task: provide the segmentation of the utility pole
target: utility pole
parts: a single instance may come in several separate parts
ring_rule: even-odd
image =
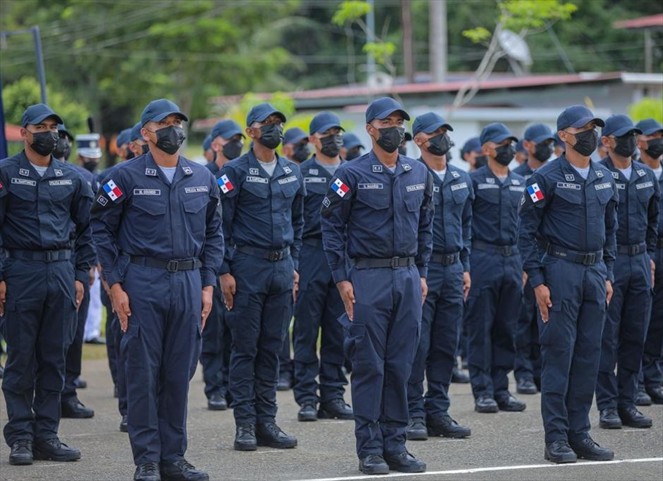
[[[412,15],[411,6],[411,0],[401,0],[401,14],[402,20],[403,42],[404,72],[408,82],[412,84],[415,80],[415,64],[413,42]]]
[[[41,43],[39,26],[36,26],[29,29],[25,29],[12,31],[0,31],[0,37],[3,41],[7,37],[15,35],[30,33],[32,34],[34,43],[37,74],[40,83],[41,103],[47,103],[47,97],[44,65],[42,48]]]
[[[367,42],[371,43],[375,42],[375,25],[374,4],[374,0],[367,0],[367,2],[370,7],[366,17],[367,33]],[[374,83],[376,68],[375,59],[370,51],[367,55],[367,85],[373,85]]]
[[[447,73],[447,8],[446,0],[429,0],[430,37],[429,40],[429,63],[432,76],[432,81],[437,83],[445,81]]]

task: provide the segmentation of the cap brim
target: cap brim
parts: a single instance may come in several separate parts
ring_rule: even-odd
[[[663,133],[663,128],[657,127],[653,127],[653,128],[646,130],[642,131],[642,134],[648,136],[652,135],[656,133],[661,132]]]
[[[591,122],[594,122],[597,126],[601,127],[605,127],[605,122],[601,119],[600,118],[588,117],[584,117],[571,124],[570,127],[577,128],[583,127]]]
[[[306,134],[302,135],[301,134],[291,138],[293,139],[288,139],[286,142],[284,139],[284,144],[293,144],[298,143],[305,139],[308,139],[308,136]]]
[[[350,150],[357,147],[365,148],[365,147],[362,143],[358,142],[354,142],[344,146],[346,149]]]
[[[554,136],[545,135],[545,134],[538,137],[536,137],[532,139],[523,139],[525,140],[529,140],[534,142],[537,143],[537,144],[545,141],[548,140],[554,141],[555,140]]]
[[[323,133],[333,128],[338,128],[343,131],[345,131],[342,126],[337,123],[333,122],[329,123],[322,126],[316,130],[316,133]]]
[[[83,157],[97,159],[95,158],[100,158],[102,157],[102,153],[100,149],[78,149],[77,151],[78,155],[82,156]]]
[[[245,136],[243,132],[239,129],[234,129],[229,132],[224,133],[219,135],[223,137],[223,138],[227,140],[235,136],[236,135],[240,135],[245,138]]]
[[[29,124],[36,125],[41,123],[45,120],[49,118],[52,118],[56,120],[58,124],[60,124],[64,123],[63,121],[57,114],[53,113],[48,113],[40,116],[36,118],[29,122]]]
[[[148,121],[158,122],[166,118],[171,115],[176,115],[180,116],[183,120],[188,122],[189,121],[188,117],[184,114],[178,111],[169,111],[171,112],[167,112],[160,114]]]
[[[75,140],[74,139],[74,137],[66,130],[58,130],[59,133],[65,134],[66,137],[71,141]]]
[[[272,115],[276,115],[279,116],[284,123],[287,121],[285,116],[282,112],[275,110],[268,113],[260,118],[256,119],[255,121],[259,122],[263,122]]]
[[[498,144],[503,142],[505,140],[510,139],[515,142],[518,142],[518,138],[514,136],[510,135],[506,134],[508,135],[502,135],[490,140],[485,141],[488,142],[493,142]]]
[[[448,123],[442,122],[436,122],[425,128],[424,128],[420,130],[428,134],[435,132],[437,130],[442,127],[449,131],[453,131],[453,129]]]
[[[636,134],[642,134],[642,132],[640,129],[632,127],[633,126],[628,126],[618,129],[610,134],[610,135],[614,135],[616,137],[620,137],[625,135],[631,132],[636,132]]]
[[[390,108],[378,114],[373,118],[376,119],[382,120],[388,117],[395,112],[400,112],[405,120],[410,120],[410,117],[407,112],[401,109],[395,108]]]

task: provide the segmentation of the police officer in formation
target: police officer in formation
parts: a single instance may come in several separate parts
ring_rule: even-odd
[[[128,150],[136,157],[149,153],[149,147],[147,142],[143,138],[141,134],[141,122],[139,121],[131,128],[129,138]]]
[[[21,120],[21,134],[25,149],[17,155],[0,161],[0,247],[6,252],[0,259],[0,316],[5,316],[4,335],[8,346],[7,359],[2,386],[7,409],[8,422],[4,427],[4,438],[10,448],[9,463],[16,465],[31,465],[34,459],[61,461],[74,461],[80,459],[80,452],[61,442],[58,437],[66,352],[73,339],[76,323],[76,312],[83,298],[84,287],[95,258],[89,222],[92,191],[81,175],[68,164],[52,157],[59,136],[57,127],[63,120],[45,104],[35,104],[26,109]]]
[[[516,332],[516,351],[514,367],[514,376],[516,380],[516,389],[518,394],[536,394],[540,385],[540,351],[536,301],[532,287],[525,282],[523,288],[523,294]],[[515,168],[514,173],[520,175],[526,180],[539,168],[544,165],[553,154],[554,140],[554,135],[550,128],[543,124],[533,124],[525,130],[523,138],[523,146],[527,153],[527,161]]]
[[[589,159],[599,143],[596,127],[603,127],[605,123],[581,104],[564,109],[557,119],[557,133],[565,145],[565,154],[534,172],[527,182],[527,189],[521,200],[519,241],[528,281],[534,289],[541,320],[539,325],[542,363],[541,382],[541,401],[545,440],[544,458],[555,463],[573,463],[579,458],[600,461],[613,459],[612,450],[600,447],[590,436],[589,414],[597,378],[606,305],[611,300],[616,241],[618,193],[611,171]],[[541,257],[540,238],[545,242],[546,253]]]
[[[344,311],[343,302],[337,289],[323,250],[320,217],[320,209],[331,180],[341,164],[339,155],[342,144],[342,129],[340,120],[334,113],[322,112],[313,117],[309,130],[309,144],[315,148],[315,155],[300,166],[306,189],[304,201],[304,221],[303,242],[300,258],[300,288],[296,306],[293,332],[294,350],[294,384],[293,388],[295,399],[300,408],[298,415],[298,421],[315,421],[319,418],[353,419],[352,409],[344,400],[344,386],[348,384],[344,373],[343,328],[337,319]],[[320,357],[318,360],[317,347],[320,333]],[[315,380],[319,375],[319,385]]]
[[[638,387],[638,379],[651,309],[654,260],[658,237],[657,227],[659,212],[660,193],[657,180],[650,168],[640,163],[635,164],[631,161],[636,149],[637,135],[642,134],[626,115],[613,115],[606,120],[601,139],[609,154],[600,163],[610,171],[615,181],[619,195],[618,209],[617,254],[614,269],[614,293],[608,309],[606,321],[602,336],[601,357],[596,392],[597,406],[600,411],[600,427],[608,429],[619,428],[623,425],[639,428],[650,428],[653,421],[636,409],[635,403]]]
[[[451,145],[448,132],[454,130],[444,119],[434,112],[428,112],[416,118],[413,125],[414,141],[421,151],[421,162],[425,164],[433,180],[433,199],[435,210],[433,225],[433,250],[428,266],[428,292],[423,308],[419,343],[408,383],[409,424],[406,435],[409,440],[426,440],[429,435],[463,439],[471,434],[470,428],[459,425],[448,413],[450,403],[448,391],[454,367],[464,303],[471,284],[469,258],[471,243],[472,202],[474,197],[471,180],[466,172],[449,164],[446,157]],[[427,389],[424,396],[424,375],[427,382]]]
[[[235,450],[252,452],[258,445],[279,448],[295,448],[297,439],[284,433],[276,424],[276,387],[278,372],[278,359],[292,314],[293,295],[298,287],[298,264],[302,241],[304,184],[298,166],[277,155],[275,150],[281,142],[285,115],[266,102],[252,108],[247,117],[245,133],[254,142],[249,152],[225,164],[218,179],[223,210],[223,231],[226,239],[233,241],[234,249],[227,251],[221,271],[221,286],[225,304],[228,310],[226,317],[233,339],[230,363],[229,386],[236,425]]]
[[[348,330],[347,344],[352,366],[352,396],[355,420],[356,451],[359,458],[359,469],[366,474],[387,474],[390,469],[402,472],[424,472],[427,466],[408,452],[405,445],[408,420],[407,383],[418,344],[422,305],[427,293],[427,268],[432,249],[433,179],[423,163],[399,155],[398,148],[404,138],[404,121],[410,117],[397,101],[384,97],[371,102],[366,112],[366,130],[372,141],[372,151],[339,167],[322,202],[322,226],[323,246],[346,312],[342,318]]]
[[[184,139],[183,122],[188,120],[175,104],[165,98],[149,102],[141,116],[141,134],[149,146],[149,153],[117,167],[103,182],[93,206],[93,232],[103,276],[110,287],[111,298],[123,332],[122,344],[126,372],[128,431],[136,466],[135,481],[180,480],[208,480],[207,474],[194,468],[184,457],[187,445],[186,422],[188,388],[200,355],[201,333],[212,306],[212,288],[216,281],[223,254],[223,239],[219,207],[219,190],[214,178],[207,169],[180,156],[178,152]]]
[[[202,350],[200,359],[203,372],[204,390],[207,400],[208,410],[226,410],[228,406],[228,368],[231,340],[230,332],[225,321],[225,311],[222,294],[217,282],[214,287],[214,297],[212,310],[203,333]],[[239,125],[232,120],[227,119],[218,122],[213,128],[210,137],[211,148],[215,158],[206,165],[216,179],[220,174],[221,168],[229,161],[240,156],[243,146],[244,135]]]
[[[356,159],[362,155],[362,150],[366,150],[364,146],[356,135],[352,133],[345,133],[343,136],[343,146],[341,149],[340,155],[342,159],[348,161]]]
[[[659,212],[656,248],[652,257],[655,262],[655,276],[653,290],[653,296],[650,320],[645,343],[642,365],[643,388],[653,404],[663,404],[663,271],[663,195],[661,195],[659,203]],[[663,192],[663,168],[661,162],[663,158],[663,126],[654,119],[649,118],[638,122],[635,127],[643,133],[637,138],[637,145],[640,152],[640,160],[653,171],[654,175],[657,180],[659,193]]]
[[[309,145],[309,136],[300,128],[294,127],[285,131],[283,138],[282,152],[284,157],[289,160],[298,164],[300,164],[309,158],[310,154]]]
[[[527,405],[509,393],[507,375],[513,369],[515,356],[514,335],[521,302],[523,277],[521,259],[517,245],[518,227],[518,204],[524,190],[524,178],[508,170],[509,163],[513,160],[516,138],[503,123],[491,123],[482,130],[480,138],[483,153],[489,158],[487,165],[476,170],[470,174],[475,195],[473,206],[472,231],[472,249],[470,260],[472,267],[472,284],[468,297],[464,320],[468,334],[468,359],[470,378],[475,401],[475,411],[482,413],[495,413],[499,411],[523,411]]]

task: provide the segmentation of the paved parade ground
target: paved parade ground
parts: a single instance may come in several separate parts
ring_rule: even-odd
[[[654,428],[642,430],[628,428],[611,431],[598,429],[598,412],[592,411],[592,434],[599,444],[613,449],[616,454],[614,462],[604,463],[581,461],[572,465],[553,465],[543,460],[543,433],[539,407],[540,395],[519,397],[528,403],[527,411],[519,413],[476,414],[469,386],[453,384],[451,416],[472,429],[472,436],[464,441],[438,438],[423,442],[408,442],[408,449],[427,463],[429,472],[421,474],[379,476],[378,479],[464,480],[593,480],[610,481],[663,480],[663,405],[644,407],[642,411],[654,419]],[[297,437],[300,445],[292,450],[259,449],[255,452],[238,452],[233,450],[234,424],[231,411],[214,412],[207,411],[200,371],[191,382],[189,409],[189,445],[187,457],[195,466],[209,472],[211,480],[281,481],[292,480],[338,481],[377,478],[363,475],[358,471],[354,448],[353,421],[320,421],[302,424],[296,420],[298,410],[291,391],[278,393],[279,410],[277,421],[284,431]],[[0,448],[0,480],[13,481],[41,480],[56,481],[128,481],[132,479],[134,467],[127,435],[118,431],[119,419],[106,359],[84,360],[83,375],[89,387],[78,392],[82,402],[96,411],[95,417],[87,420],[62,419],[60,431],[61,440],[82,450],[82,460],[72,463],[36,461],[32,466],[9,466],[8,461],[9,448],[2,442]],[[7,419],[4,397],[0,403],[0,422],[4,425]],[[86,345],[84,349],[100,351],[103,347]]]

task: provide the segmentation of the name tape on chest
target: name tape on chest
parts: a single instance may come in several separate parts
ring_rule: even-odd
[[[228,175],[223,174],[217,181],[218,185],[219,185],[220,189],[225,195],[234,189],[234,187],[232,183],[227,176]]]
[[[297,181],[297,177],[295,176],[290,176],[280,179],[278,179],[277,182],[282,185],[285,184],[291,183]]]
[[[481,183],[476,185],[478,190],[493,189],[499,189],[499,186],[495,184],[489,183]]]
[[[596,190],[602,190],[611,188],[611,183],[607,182],[606,183],[596,184],[595,187]]]
[[[654,184],[650,181],[642,183],[639,184],[636,184],[636,189],[642,189],[646,188],[653,187]]]
[[[323,177],[305,177],[304,180],[305,183],[327,183],[327,179]]]
[[[123,196],[123,192],[115,183],[111,178],[107,183],[103,185],[103,189],[111,200],[115,201]]]
[[[384,187],[382,183],[359,183],[358,185],[358,189],[361,190],[376,190],[383,189]]]
[[[35,180],[16,178],[11,178],[11,184],[23,185],[36,186],[36,182]]]
[[[509,187],[509,191],[513,191],[521,193],[524,192],[525,188],[524,186],[518,186],[512,185],[510,186]]]
[[[49,181],[49,185],[54,186],[73,185],[73,183],[71,179],[63,179],[59,180],[51,180]]]
[[[534,183],[527,187],[527,193],[529,194],[530,198],[534,204],[535,203],[538,202],[544,199],[544,195],[537,183]]]
[[[420,184],[407,185],[406,187],[406,191],[408,192],[412,192],[422,190],[426,189],[425,188],[425,184],[423,183],[418,183]]]
[[[268,184],[269,180],[267,178],[252,176],[247,176],[245,180],[246,182],[253,183],[257,183]]]
[[[185,187],[185,193],[189,194],[192,193],[206,193],[210,192],[208,186],[193,186],[191,187]]]
[[[579,190],[583,189],[582,188],[580,184],[578,184],[567,182],[557,182],[556,187],[560,189]]]
[[[161,190],[159,189],[153,189],[137,188],[133,190],[133,195],[136,196],[160,196],[161,194]]]
[[[463,189],[468,189],[468,186],[466,182],[462,182],[462,183],[451,185],[451,191],[455,191]]]

